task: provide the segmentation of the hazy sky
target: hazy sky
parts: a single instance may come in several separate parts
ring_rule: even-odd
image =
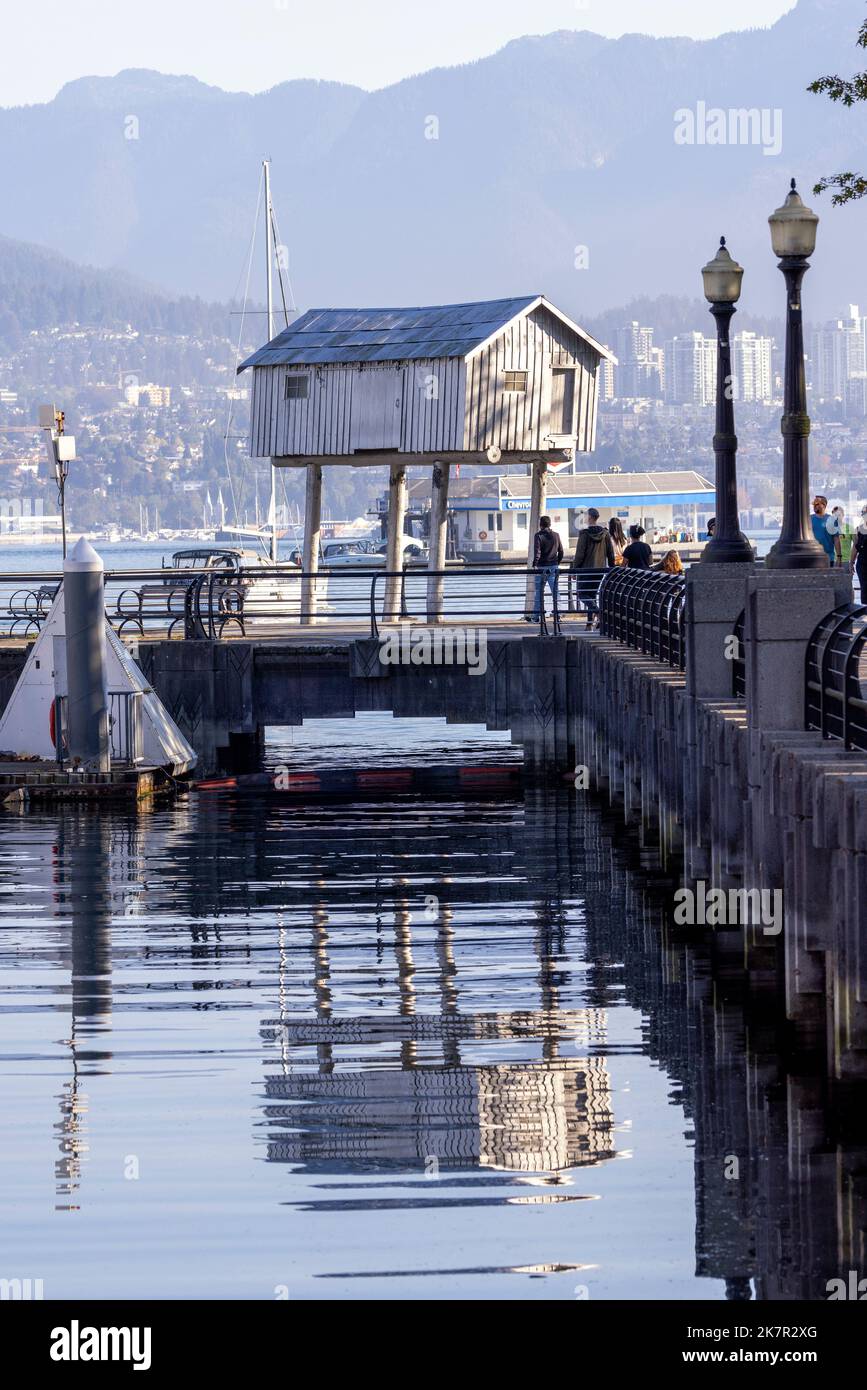
[[[794,0],[641,0],[508,0],[141,0],[19,0],[5,4],[0,32],[0,106],[49,100],[67,80],[85,75],[108,75],[127,67],[145,67],[171,73],[188,73],[224,89],[256,92],[296,77],[329,78],[373,89],[435,66],[466,62],[492,52],[516,36],[582,27],[613,37],[626,32],[706,38],[727,30],[768,25],[794,6]]]

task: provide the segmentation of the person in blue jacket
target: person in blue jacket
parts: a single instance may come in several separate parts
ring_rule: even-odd
[[[814,537],[828,556],[829,564],[833,566],[835,559],[835,548],[834,539],[827,529],[828,515],[828,498],[818,493],[813,501],[813,513],[811,518]]]

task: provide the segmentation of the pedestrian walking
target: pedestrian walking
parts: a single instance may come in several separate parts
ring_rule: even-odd
[[[619,517],[613,516],[609,519],[608,527],[614,552],[614,564],[619,566],[623,564],[623,555],[627,542],[622,522]]]
[[[826,531],[831,538],[834,550],[834,557],[831,562],[834,566],[839,567],[843,561],[842,539],[845,527],[845,514],[842,507],[838,506],[833,509],[826,522]]]
[[[559,568],[564,556],[563,546],[559,534],[553,530],[549,516],[542,516],[539,523],[540,530],[534,535],[532,567],[535,573],[534,615],[525,615],[525,622],[539,622],[541,618],[544,590],[546,583],[551,590],[555,615],[557,611],[557,603]]]
[[[867,603],[867,505],[861,511],[861,520],[856,529],[853,540],[850,562],[850,570],[855,573],[859,587],[861,604]]]
[[[638,523],[629,527],[630,544],[626,546],[623,557],[625,566],[632,568],[650,569],[653,558],[651,546],[644,541],[645,531]]]
[[[828,498],[818,493],[813,500],[813,513],[811,519],[814,537],[822,547],[829,560],[829,565],[833,566],[835,558],[835,548],[833,536],[829,534],[827,525],[829,517],[827,512]]]
[[[587,509],[588,526],[580,531],[571,567],[572,572],[604,570],[615,565],[615,551],[610,531],[599,524],[599,511],[592,507]],[[588,617],[588,630],[598,623],[598,581],[590,581],[591,588],[582,593],[580,583],[578,597],[585,605]]]

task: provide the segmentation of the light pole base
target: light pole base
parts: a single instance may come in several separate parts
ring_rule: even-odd
[[[700,563],[755,563],[755,553],[752,545],[748,539],[742,532],[730,539],[713,537],[707,542],[700,559]]]
[[[770,549],[765,562],[766,568],[777,570],[806,570],[817,571],[831,568],[828,556],[817,542],[812,539],[781,540]]]

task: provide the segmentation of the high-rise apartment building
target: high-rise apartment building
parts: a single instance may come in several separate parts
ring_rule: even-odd
[[[661,349],[653,347],[653,329],[634,321],[615,331],[614,350],[618,360],[616,371],[616,393],[618,397],[632,398],[639,397],[659,398],[663,392],[663,355]]]
[[[840,401],[844,413],[863,415],[865,411],[865,381],[867,377],[867,318],[861,316],[857,305],[850,305],[848,317],[829,322],[812,334],[810,345],[812,390],[815,398],[824,401]]]
[[[732,347],[733,356],[732,369],[736,389],[735,398],[744,402],[770,402],[773,398],[773,373],[772,364],[773,342],[771,338],[759,336],[752,332],[743,331],[734,336]]]
[[[704,406],[714,404],[716,391],[716,360],[717,350],[716,339],[704,337],[699,331],[677,335],[666,344],[664,362],[665,386],[665,400],[673,404],[691,404]]]

